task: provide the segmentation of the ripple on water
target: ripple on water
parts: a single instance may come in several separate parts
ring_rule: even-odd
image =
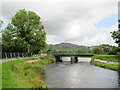
[[[69,59],[68,57],[64,62],[56,64],[57,63],[52,64],[47,66],[46,69],[47,69],[45,73],[46,73],[46,81],[48,88],[117,88],[119,86],[118,81],[118,73],[115,71],[110,70],[94,66],[95,65],[90,65],[90,58],[79,58],[79,62],[75,64],[70,64],[70,62],[66,60],[70,60]]]

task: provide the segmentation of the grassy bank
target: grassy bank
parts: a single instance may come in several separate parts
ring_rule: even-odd
[[[2,64],[0,62],[0,90],[2,89]]]
[[[116,62],[120,62],[120,55],[96,55],[92,57],[92,60],[97,59],[108,61]]]
[[[33,58],[27,59],[17,60],[6,62],[2,64],[2,87],[5,88],[33,88],[42,87],[46,87],[44,80],[44,65],[54,62],[54,58],[51,56],[49,55],[44,57],[38,58]],[[23,63],[26,61],[30,61],[28,60],[39,60],[39,61],[27,63]]]
[[[116,62],[120,62],[120,57],[119,59],[120,56],[118,55],[96,55],[92,57],[91,64],[93,64],[93,65],[105,68],[113,70],[118,71],[120,72],[120,65],[114,65],[105,63],[97,62],[99,61],[95,61],[93,60],[98,59],[106,61]]]

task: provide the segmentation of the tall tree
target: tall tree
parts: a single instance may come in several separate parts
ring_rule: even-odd
[[[40,16],[36,14],[36,13],[32,11],[28,11],[24,9],[20,10],[19,10],[11,20],[11,23],[9,24],[4,32],[9,32],[7,33],[11,34],[11,38],[9,38],[12,42],[12,43],[5,39],[6,38],[8,34],[4,33],[3,36],[3,41],[4,41],[3,45],[4,47],[6,42],[10,44],[7,46],[11,46],[12,47],[8,49],[11,49],[13,51],[18,51],[31,52],[38,53],[38,52],[46,47],[46,41],[45,43],[46,34],[44,30],[44,27],[40,21]]]
[[[115,41],[116,44],[117,42],[119,48],[120,46],[120,20],[117,21],[119,22],[118,29],[119,27],[118,31],[114,31],[110,33],[112,33],[112,36]]]

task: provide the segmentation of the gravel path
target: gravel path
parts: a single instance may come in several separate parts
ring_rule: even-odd
[[[103,63],[109,64],[120,65],[120,62],[116,62],[106,61],[98,59],[94,59],[94,61],[97,61]]]
[[[24,63],[31,63],[39,61],[41,61],[41,59],[37,59],[39,60],[31,60],[23,62]]]

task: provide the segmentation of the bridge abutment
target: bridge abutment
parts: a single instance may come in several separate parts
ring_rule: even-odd
[[[78,61],[78,57],[75,56],[75,63],[79,62]]]
[[[78,57],[74,56],[71,56],[71,61],[70,59],[71,65],[73,63],[77,63],[78,61]]]
[[[55,56],[56,62],[62,62],[62,57],[60,56]]]

